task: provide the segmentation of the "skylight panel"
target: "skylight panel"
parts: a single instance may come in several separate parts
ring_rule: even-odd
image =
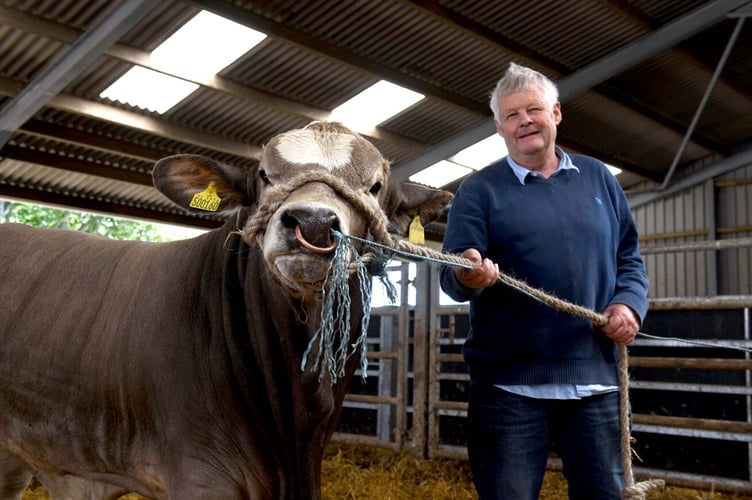
[[[474,170],[467,167],[448,160],[443,160],[424,169],[409,177],[409,180],[415,182],[436,188],[440,188],[448,184],[473,172]]]
[[[494,134],[457,153],[448,159],[454,162],[471,168],[475,170],[479,170],[493,162],[502,158],[508,154],[505,142],[498,134]]]
[[[160,113],[165,112],[197,89],[199,85],[142,67],[137,66],[132,68],[103,92],[99,96]]]
[[[214,75],[233,62],[264,39],[267,35],[207,11],[202,11],[179,29],[152,52],[152,60],[155,65],[169,73],[188,74],[203,78]]]
[[[338,121],[356,130],[367,130],[372,128],[413,105],[424,97],[422,94],[404,88],[384,80],[381,80],[336,108],[331,113],[330,120]]]
[[[201,11],[173,34],[152,52],[151,56],[154,66],[165,72],[199,80],[213,76],[263,40],[266,35],[207,11]],[[197,89],[200,85],[166,74],[138,66],[134,66],[124,75],[101,93],[100,97],[122,102],[128,104],[160,113],[164,113]]]

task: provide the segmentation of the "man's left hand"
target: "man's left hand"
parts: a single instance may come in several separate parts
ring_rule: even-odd
[[[608,317],[608,323],[600,329],[604,334],[618,344],[623,345],[631,343],[635,338],[640,328],[640,324],[636,314],[631,308],[623,304],[616,303],[608,306],[604,309],[603,314]]]

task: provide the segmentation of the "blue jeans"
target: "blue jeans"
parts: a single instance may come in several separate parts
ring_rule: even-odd
[[[623,466],[621,458],[619,410],[619,393],[613,392],[589,397],[578,400],[550,400],[534,399],[513,394],[494,387],[474,386],[471,390],[468,413],[468,452],[475,486],[481,500],[536,500],[539,496],[548,457],[552,445],[562,459],[564,475],[568,483],[569,498],[575,500],[619,500],[624,483]]]

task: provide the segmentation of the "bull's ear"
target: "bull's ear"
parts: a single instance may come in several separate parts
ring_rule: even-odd
[[[246,171],[240,168],[223,164],[199,155],[182,154],[167,157],[158,161],[153,168],[152,175],[155,187],[172,201],[187,210],[199,213],[232,211],[243,205],[249,205],[250,201],[246,186]]]
[[[438,218],[446,209],[453,196],[450,192],[431,188],[418,184],[405,182],[403,183],[390,183],[385,200],[385,212],[390,222],[391,230],[404,236],[407,232],[410,223],[416,215],[420,215],[421,223],[426,224]]]

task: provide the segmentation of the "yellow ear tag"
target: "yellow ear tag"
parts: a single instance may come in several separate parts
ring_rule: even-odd
[[[197,193],[193,196],[189,205],[192,208],[196,208],[202,210],[214,212],[218,210],[221,200],[217,193],[214,180],[207,187],[207,188],[201,192]]]
[[[410,224],[409,229],[408,240],[413,243],[420,244],[425,244],[424,228],[423,227],[420,220],[420,216],[416,215]]]

